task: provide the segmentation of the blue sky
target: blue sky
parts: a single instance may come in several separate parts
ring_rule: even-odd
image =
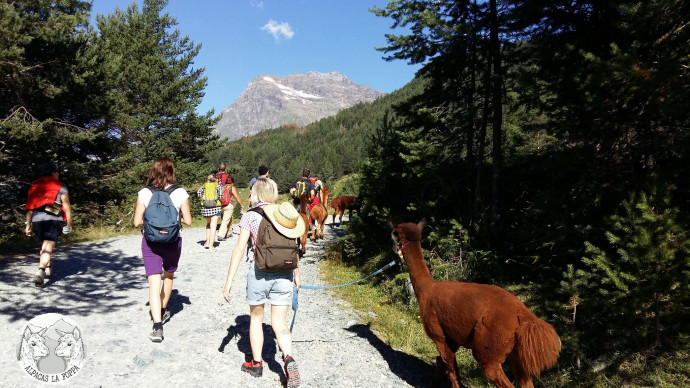
[[[367,10],[373,6],[384,7],[388,0],[170,0],[165,11],[176,18],[181,34],[189,36],[194,42],[203,44],[201,50],[195,61],[194,67],[204,67],[208,82],[203,102],[197,109],[200,114],[214,108],[216,115],[237,99],[251,80],[260,75],[270,74],[279,76],[310,71],[329,72],[337,71],[357,83],[368,85],[376,90],[391,92],[402,87],[412,79],[419,66],[412,66],[401,60],[387,62],[381,58],[386,54],[374,49],[386,45],[385,34],[398,32],[391,29],[392,19],[378,17]],[[134,0],[93,0],[92,15],[112,13],[117,6],[125,10]],[[136,0],[137,5],[141,8],[142,0]]]

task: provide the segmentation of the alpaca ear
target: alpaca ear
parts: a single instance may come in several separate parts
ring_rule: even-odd
[[[425,218],[421,219],[417,225],[417,227],[418,227],[420,231],[427,225],[427,222]]]

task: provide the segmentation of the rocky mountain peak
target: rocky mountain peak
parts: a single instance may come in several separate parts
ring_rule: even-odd
[[[236,101],[222,111],[222,117],[214,129],[220,136],[232,140],[254,135],[264,130],[288,124],[303,126],[323,118],[334,115],[339,111],[361,102],[371,101],[385,94],[372,89],[368,86],[354,83],[344,75],[337,72],[326,73],[311,71],[301,74],[292,74],[282,77],[274,75],[260,75],[252,80]]]

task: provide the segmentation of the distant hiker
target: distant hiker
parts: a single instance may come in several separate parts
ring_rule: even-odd
[[[222,186],[222,194],[220,198],[221,205],[222,219],[216,240],[221,241],[225,239],[228,232],[228,224],[231,224],[232,218],[232,214],[234,206],[232,194],[232,190],[228,185],[228,181],[232,178],[226,172],[226,165],[222,162],[219,166],[219,170],[216,175],[217,183]]]
[[[305,193],[307,194],[307,200],[309,204],[309,209],[310,211],[312,206],[311,203],[315,195],[313,183],[309,180],[310,173],[311,173],[309,169],[304,169],[301,178],[293,182],[289,192],[293,199],[293,204],[297,210],[299,209],[300,203],[300,196]]]
[[[246,288],[246,299],[250,309],[250,324],[249,331],[252,359],[242,365],[241,370],[255,377],[261,377],[263,369],[262,357],[264,304],[269,303],[271,307],[271,323],[278,345],[284,355],[284,370],[288,379],[286,387],[298,387],[300,380],[297,365],[292,356],[292,340],[291,333],[286,321],[288,311],[292,301],[293,283],[297,288],[301,287],[299,268],[283,272],[271,272],[258,269],[255,264],[256,247],[260,244],[259,228],[265,216],[280,234],[290,239],[301,237],[306,227],[302,218],[287,202],[280,206],[274,204],[278,197],[277,184],[269,178],[258,178],[252,187],[251,200],[261,209],[263,214],[251,210],[245,213],[239,222],[240,234],[232,254],[227,276],[222,292],[226,301],[230,301],[232,283],[250,237],[255,248],[250,251]]]
[[[28,191],[27,201],[25,207],[25,235],[30,236],[35,235],[41,243],[39,266],[37,273],[34,278],[35,285],[41,288],[44,284],[44,278],[51,278],[51,257],[58,240],[60,233],[72,233],[72,212],[67,187],[58,180],[59,173],[55,164],[51,163],[44,163],[39,168],[39,178],[33,181]],[[65,224],[63,229],[63,220]]]
[[[222,187],[222,195],[221,199],[222,213],[222,220],[220,228],[218,232],[218,241],[222,241],[226,239],[228,234],[232,235],[232,224],[234,208],[234,204],[236,201],[242,210],[244,207],[239,197],[234,184],[234,180],[230,175],[226,181],[226,182]]]
[[[209,174],[204,185],[199,188],[196,195],[200,198],[201,208],[201,215],[206,218],[206,240],[204,244],[205,248],[213,252],[216,252],[215,244],[216,230],[218,219],[222,214],[221,209],[220,197],[222,196],[222,186],[218,184],[214,175],[213,174]]]
[[[314,206],[322,202],[321,192],[322,184],[322,183],[317,174],[315,174],[313,178],[310,178],[310,182],[311,181],[314,188],[314,190],[315,194],[311,204],[310,209]]]
[[[182,239],[178,231],[177,238],[172,237],[170,242],[156,242],[148,241],[148,236],[145,230],[141,246],[145,272],[149,286],[149,300],[150,314],[153,321],[153,328],[149,337],[152,342],[161,342],[163,338],[163,324],[170,319],[170,312],[167,307],[172,290],[174,273],[177,269],[181,253]],[[152,165],[146,187],[141,189],[138,193],[133,222],[134,226],[138,227],[149,223],[152,212],[165,205],[167,200],[171,202],[177,212],[173,215],[186,225],[191,225],[192,221],[189,202],[189,194],[182,188],[175,185],[175,168],[172,160],[168,158],[159,158]]]
[[[251,207],[255,205],[251,203],[251,189],[253,185],[258,178],[268,178],[270,174],[269,168],[265,165],[261,165],[258,169],[259,176],[251,179],[249,185],[249,189],[248,206]]]

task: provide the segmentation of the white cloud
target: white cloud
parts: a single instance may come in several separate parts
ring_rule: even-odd
[[[271,19],[261,29],[269,32],[278,42],[281,38],[290,39],[294,36],[295,33],[292,28],[287,22],[279,23]]]
[[[262,0],[251,0],[250,2],[251,6],[255,7],[256,8],[262,9],[264,4]]]

